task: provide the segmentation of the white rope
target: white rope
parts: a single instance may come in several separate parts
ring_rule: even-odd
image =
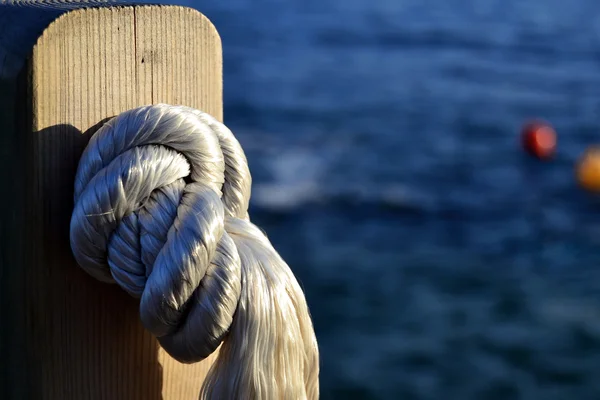
[[[186,107],[160,104],[129,110],[107,122],[91,139],[80,160],[75,183],[75,205],[71,222],[71,246],[77,262],[92,276],[106,282],[115,282],[130,294],[141,298],[140,311],[143,326],[157,336],[162,347],[177,360],[188,363],[200,361],[213,353],[222,342],[221,350],[202,387],[200,399],[251,399],[280,400],[318,399],[319,395],[318,379],[319,367],[318,347],[304,294],[290,269],[277,253],[265,235],[249,219],[247,212],[250,193],[251,179],[244,153],[231,131],[208,114]]]

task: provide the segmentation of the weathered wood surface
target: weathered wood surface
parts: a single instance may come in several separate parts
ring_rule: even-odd
[[[50,23],[61,15],[71,10],[94,7],[124,6],[161,3],[156,0],[77,0],[72,1],[60,0],[0,0],[0,78],[14,77],[19,71],[25,59],[29,54],[35,42],[41,33]],[[168,3],[184,5],[176,0]]]
[[[222,59],[220,38],[211,23],[197,11],[181,7],[138,6],[77,10],[62,15],[45,30],[35,46],[30,60],[17,81],[1,81],[6,93],[17,93],[17,99],[4,100],[0,118],[7,128],[0,135],[3,157],[1,168],[6,193],[2,193],[0,256],[1,366],[0,399],[128,399],[196,399],[203,379],[215,356],[196,365],[183,365],[170,358],[140,325],[137,300],[129,297],[118,287],[97,282],[80,270],[73,260],[68,241],[69,222],[73,204],[73,181],[78,160],[90,135],[104,120],[130,108],[145,104],[163,102],[193,106],[222,119]]]

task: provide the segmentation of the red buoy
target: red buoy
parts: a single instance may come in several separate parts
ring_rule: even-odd
[[[540,121],[533,121],[524,125],[521,134],[522,146],[530,155],[539,159],[549,159],[554,155],[557,141],[557,136],[555,130],[547,123]]]

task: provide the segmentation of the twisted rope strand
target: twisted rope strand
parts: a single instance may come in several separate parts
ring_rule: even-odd
[[[317,343],[304,294],[289,267],[276,252],[266,236],[248,218],[251,177],[243,150],[229,129],[206,113],[186,107],[160,104],[126,111],[108,122],[92,137],[81,158],[75,181],[75,206],[71,221],[71,247],[78,264],[95,278],[108,283],[116,283],[131,295],[140,298],[140,315],[143,326],[157,337],[162,347],[175,359],[188,363],[197,362],[207,357],[221,345],[219,356],[209,371],[200,393],[200,399],[318,399],[319,356]]]

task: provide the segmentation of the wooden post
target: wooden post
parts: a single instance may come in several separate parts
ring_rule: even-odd
[[[110,400],[197,399],[203,379],[215,356],[195,365],[183,365],[169,357],[140,323],[138,302],[116,286],[97,282],[81,270],[74,261],[69,244],[69,224],[73,203],[73,184],[79,157],[92,133],[107,119],[136,106],[161,102],[185,105],[200,109],[222,120],[222,55],[219,35],[208,19],[193,9],[168,6],[137,6],[76,10],[63,14],[47,27],[37,41],[18,81],[15,137],[2,142],[11,144],[10,166],[4,159],[4,176],[15,182],[3,197],[3,231],[1,278],[2,379],[0,383],[0,398],[5,399],[105,399]]]

